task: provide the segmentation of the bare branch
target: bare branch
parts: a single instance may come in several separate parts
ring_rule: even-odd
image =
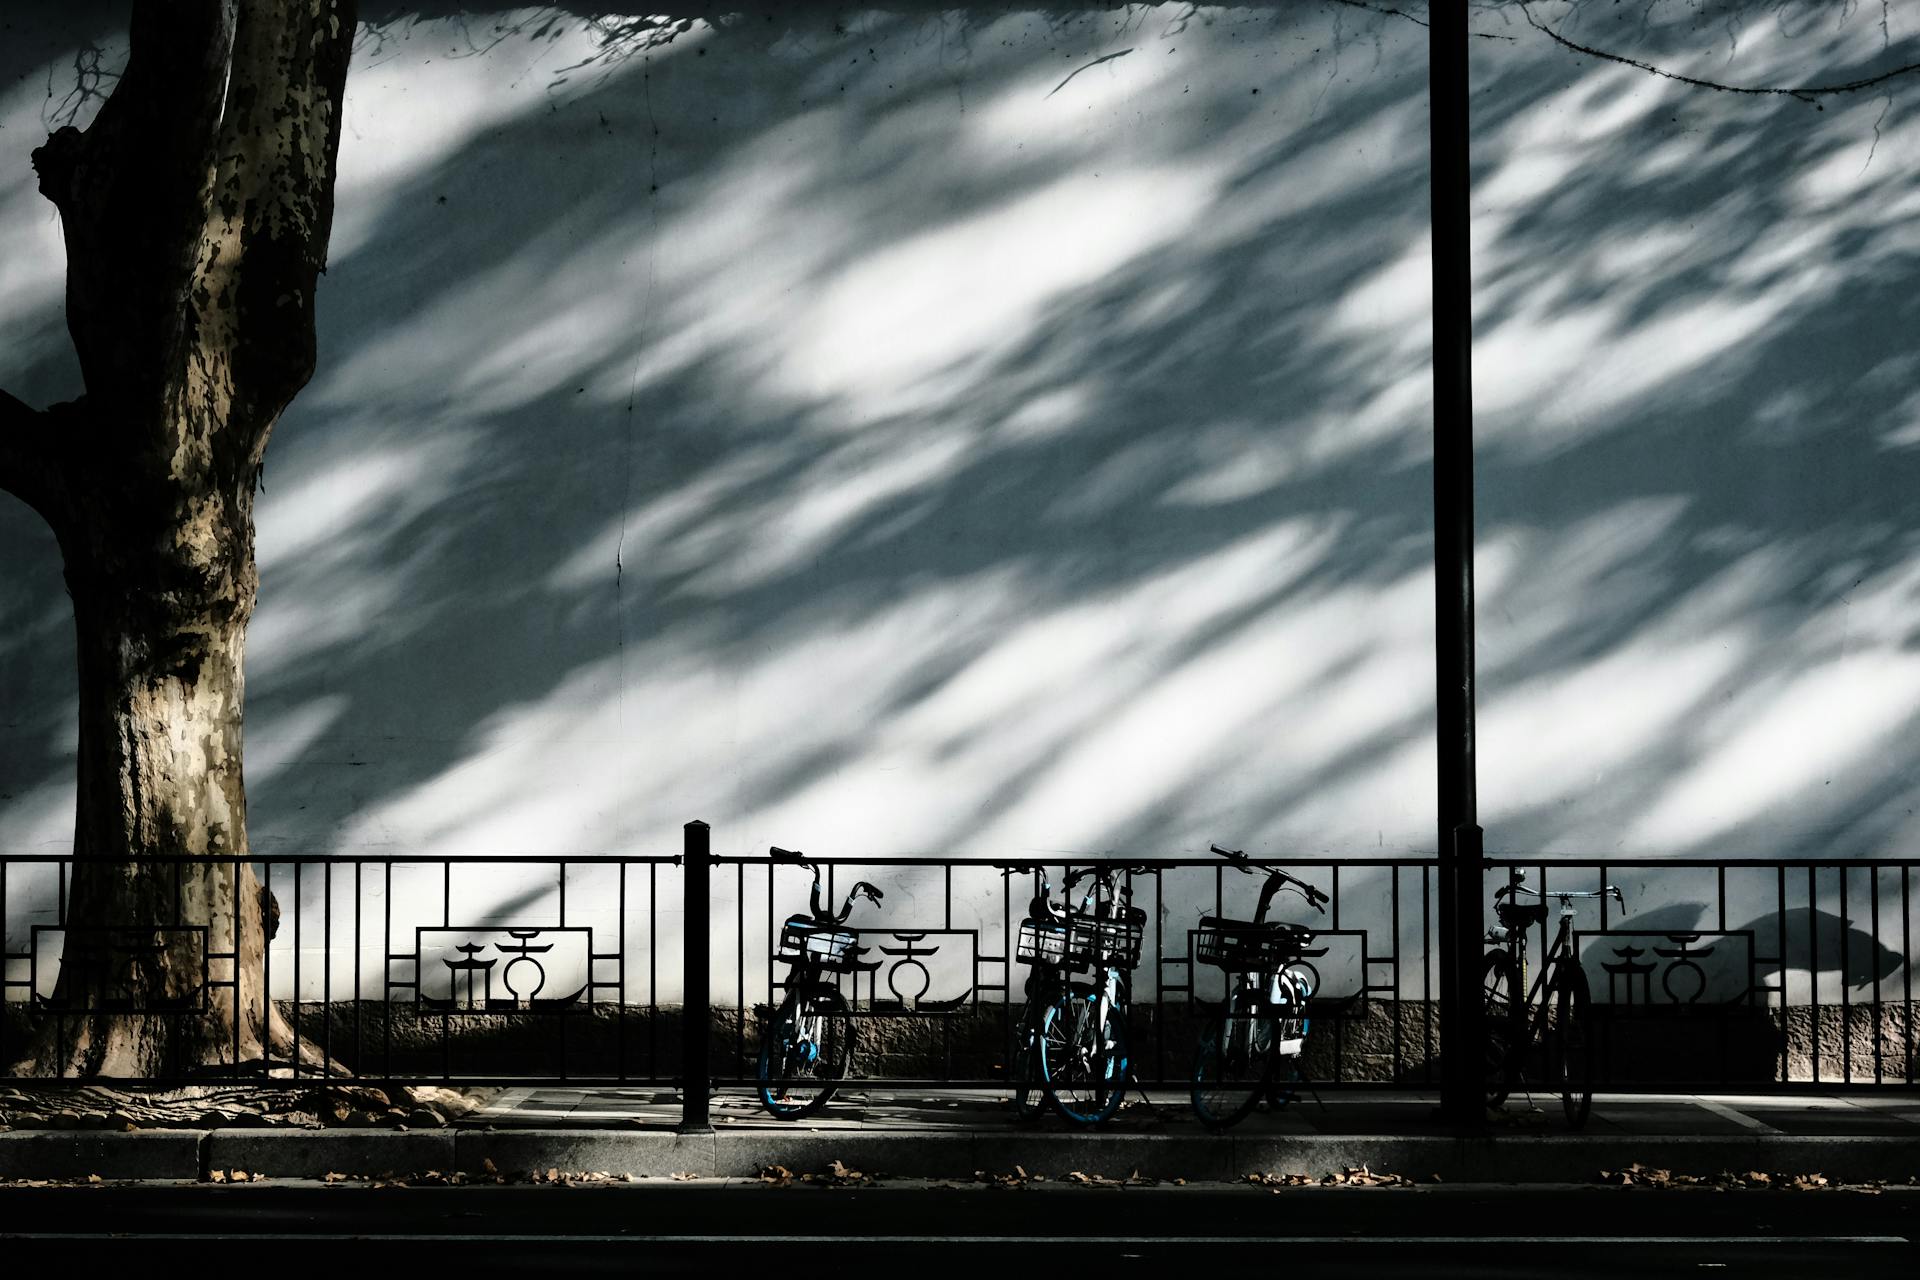
[[[22,500],[52,522],[54,501],[58,488],[49,437],[50,415],[36,410],[4,391],[0,391],[0,489]]]
[[[1381,4],[1371,3],[1367,0],[1333,0],[1333,3],[1403,19],[1426,29],[1430,25],[1427,21],[1408,11]],[[1516,38],[1508,35],[1473,31],[1468,33],[1475,38],[1513,42]]]
[[[1526,0],[1520,0],[1520,7],[1529,24],[1563,47],[1587,56],[1628,66],[1690,86],[1743,95],[1792,97],[1824,110],[1816,98],[1860,91],[1920,70],[1920,63],[1911,63],[1875,76],[1844,83],[1793,88],[1733,85],[1679,74],[1642,61],[1577,43],[1536,18]]]

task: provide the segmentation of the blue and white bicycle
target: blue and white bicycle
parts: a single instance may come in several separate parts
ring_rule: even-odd
[[[1308,1003],[1318,983],[1310,960],[1327,952],[1310,946],[1315,934],[1303,926],[1266,919],[1271,903],[1282,889],[1294,892],[1323,914],[1328,895],[1279,868],[1250,862],[1243,853],[1213,845],[1211,851],[1226,858],[1242,873],[1264,870],[1267,874],[1252,921],[1203,916],[1196,944],[1197,960],[1225,970],[1229,986],[1220,1013],[1205,1024],[1197,1047],[1191,1098],[1196,1115],[1207,1128],[1218,1133],[1241,1121],[1265,1097],[1275,1106],[1291,1099],[1285,1087],[1299,1077],[1298,1066],[1309,1028]]]

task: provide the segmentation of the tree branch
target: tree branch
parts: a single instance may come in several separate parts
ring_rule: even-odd
[[[52,523],[59,486],[49,435],[50,415],[34,409],[4,391],[0,391],[0,488],[25,502]]]
[[[274,419],[311,376],[315,363],[315,286],[325,264],[332,219],[344,89],[356,23],[356,0],[252,0],[239,13],[210,220],[197,267],[194,295],[201,342],[225,348],[240,450],[231,467],[248,474],[256,467]]]
[[[1823,109],[1817,98],[1860,91],[1920,70],[1920,63],[1911,63],[1875,76],[1843,83],[1792,88],[1732,85],[1671,72],[1655,65],[1581,44],[1567,38],[1535,17],[1527,0],[1520,0],[1520,7],[1529,24],[1563,47],[1587,56],[1628,66],[1690,86],[1743,95],[1791,97]]]
[[[1368,0],[1333,0],[1334,3],[1403,19],[1424,28],[1430,25],[1427,21],[1407,11],[1382,4],[1372,3]],[[1508,35],[1469,31],[1470,35],[1476,38],[1514,42],[1516,38]]]
[[[234,27],[234,0],[138,0],[130,22],[128,66],[85,133],[66,126],[33,156],[43,192],[59,209],[68,253],[68,323],[88,388],[124,421],[136,422],[153,415],[182,351],[187,290],[203,228]]]

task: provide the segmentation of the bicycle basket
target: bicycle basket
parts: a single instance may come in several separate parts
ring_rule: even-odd
[[[1303,945],[1312,939],[1311,933],[1298,927],[1276,922],[1256,925],[1250,922],[1215,920],[1203,925],[1196,938],[1195,951],[1198,962],[1236,973],[1253,973],[1271,971],[1300,956]]]
[[[1068,962],[1070,931],[1063,922],[1027,918],[1021,922],[1017,939],[1016,958],[1019,963],[1063,966]]]
[[[1142,949],[1146,912],[1140,908],[1127,906],[1117,918],[1104,918],[1082,915],[1070,916],[1069,924],[1072,935],[1069,950],[1080,963],[1131,969],[1138,965]]]
[[[789,963],[807,962],[831,969],[848,968],[854,964],[857,951],[857,936],[855,932],[821,924],[809,915],[798,914],[788,918],[781,931],[776,959]]]

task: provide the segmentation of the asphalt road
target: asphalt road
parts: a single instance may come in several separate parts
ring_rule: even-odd
[[[1845,1277],[1911,1274],[1920,1263],[1920,1193],[1658,1191],[1614,1188],[1454,1187],[1359,1189],[1200,1187],[955,1187],[774,1188],[738,1183],[565,1186],[367,1187],[280,1183],[248,1186],[121,1186],[0,1189],[0,1233],[8,1256],[33,1241],[58,1248],[68,1257],[147,1266],[215,1255],[252,1269],[283,1271],[377,1257],[384,1266],[427,1265],[464,1274],[728,1275],[743,1267],[864,1268],[907,1263],[931,1276],[1040,1265],[1199,1280],[1179,1270],[1231,1261],[1280,1269],[1288,1276],[1474,1277],[1736,1275]]]

